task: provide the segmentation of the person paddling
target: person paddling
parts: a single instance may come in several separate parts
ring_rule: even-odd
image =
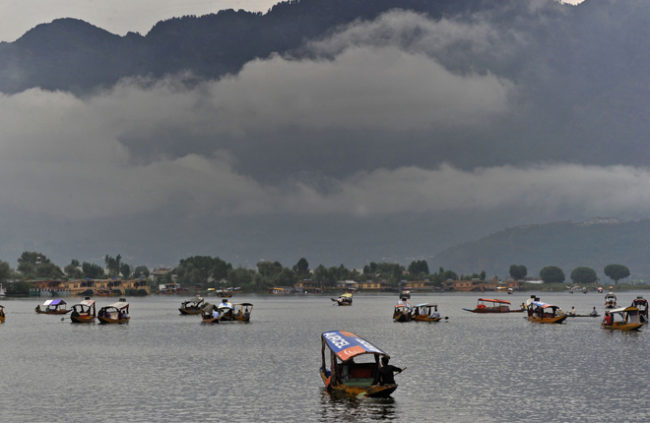
[[[378,381],[380,385],[384,385],[395,384],[394,372],[400,373],[404,370],[397,367],[389,364],[390,357],[384,356],[381,360],[381,366],[378,370]]]

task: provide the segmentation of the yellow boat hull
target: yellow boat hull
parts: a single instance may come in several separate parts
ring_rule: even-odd
[[[534,323],[541,323],[545,324],[550,323],[561,323],[569,316],[565,315],[558,315],[560,316],[549,317],[545,317],[541,318],[533,316],[528,316],[528,320]]]
[[[328,392],[334,396],[341,397],[355,397],[359,398],[363,397],[386,398],[396,390],[398,386],[397,384],[360,386],[352,386],[341,383],[335,385],[331,384],[331,378],[327,376],[321,369],[320,374],[323,382],[327,388]]]
[[[619,322],[615,322],[615,323],[611,325],[607,325],[603,323],[601,323],[601,327],[605,329],[614,330],[628,331],[639,330],[643,325],[643,323],[631,323]]]

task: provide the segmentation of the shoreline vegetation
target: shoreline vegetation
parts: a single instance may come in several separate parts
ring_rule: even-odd
[[[328,267],[321,264],[313,269],[303,256],[290,268],[277,261],[259,261],[254,269],[233,265],[217,257],[194,256],[179,260],[178,266],[156,268],[150,271],[145,265],[133,266],[125,262],[120,255],[104,257],[104,266],[74,259],[62,269],[41,253],[24,251],[18,260],[18,266],[14,271],[7,262],[0,261],[0,294],[15,297],[38,296],[138,296],[154,294],[202,295],[229,296],[236,292],[249,294],[290,295],[316,294],[331,295],[346,291],[366,294],[396,293],[404,291],[435,293],[446,292],[492,292],[503,294],[510,292],[546,291],[551,292],[569,291],[578,294],[584,291],[625,291],[650,289],[650,284],[644,281],[618,281],[629,277],[630,271],[625,265],[609,264],[602,271],[611,280],[601,280],[594,269],[582,266],[574,269],[567,279],[563,270],[555,266],[546,266],[540,270],[538,276],[529,277],[526,265],[511,265],[507,277],[488,277],[485,271],[469,274],[460,274],[440,266],[437,271],[431,271],[426,260],[414,260],[407,267],[398,263],[371,262],[360,269],[349,269],[343,265]]]

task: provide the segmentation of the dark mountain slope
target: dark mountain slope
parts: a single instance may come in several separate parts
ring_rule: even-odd
[[[527,266],[529,276],[536,276],[542,267],[550,265],[561,267],[569,280],[570,271],[579,266],[593,267],[604,280],[603,268],[608,264],[615,263],[623,264],[629,267],[633,278],[647,280],[650,275],[650,237],[650,219],[636,222],[612,223],[581,223],[563,222],[517,227],[503,230],[474,242],[468,242],[441,252],[431,260],[431,264],[467,273],[486,271],[488,275],[498,275],[506,278],[511,264],[523,264]]]
[[[496,3],[482,0],[304,0],[280,3],[265,14],[228,10],[199,17],[189,16],[158,22],[145,37],[132,33],[119,37],[76,19],[61,19],[35,27],[13,43],[0,43],[0,91],[7,93],[17,92],[33,87],[67,90],[79,93],[110,84],[125,76],[159,76],[187,71],[203,77],[215,78],[229,72],[236,72],[245,63],[255,58],[266,57],[273,52],[286,53],[299,47],[307,40],[320,37],[337,27],[359,19],[371,19],[389,10],[397,8],[425,13],[434,18],[450,17],[498,7],[503,13],[519,15],[528,13],[527,2],[508,0]],[[562,6],[548,0],[546,7],[552,12],[561,10]]]

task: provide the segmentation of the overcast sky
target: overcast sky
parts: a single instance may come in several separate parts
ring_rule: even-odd
[[[508,225],[605,216],[633,219],[650,216],[650,171],[647,166],[648,145],[633,132],[646,134],[647,122],[631,110],[647,110],[647,67],[643,54],[638,55],[641,66],[615,85],[622,75],[601,47],[605,39],[615,45],[618,18],[597,14],[584,19],[588,29],[561,43],[565,51],[532,39],[545,24],[531,7],[531,17],[499,28],[499,20],[480,15],[468,21],[432,20],[413,12],[393,11],[367,22],[356,22],[304,47],[309,54],[301,59],[276,55],[248,62],[238,74],[186,87],[174,77],[152,82],[125,80],[110,88],[81,99],[69,93],[32,89],[12,95],[0,94],[0,178],[3,182],[0,223],[3,253],[16,255],[24,249],[36,248],[58,260],[120,253],[140,264],[170,264],[190,254],[214,254],[248,266],[261,258],[297,261],[303,251],[315,263],[360,265],[344,261],[351,245],[357,258],[363,241],[376,239],[368,249],[367,260],[418,255],[425,258],[450,242],[461,242]],[[639,2],[624,11],[631,32],[648,12],[647,3]],[[432,219],[444,223],[436,232],[418,233]],[[580,67],[598,64],[599,74],[586,78]],[[574,44],[605,58],[575,54]],[[393,243],[401,234],[417,234],[400,245]],[[310,233],[306,247],[296,239]],[[599,90],[593,90],[593,81],[600,81]]]
[[[67,17],[82,19],[94,25],[120,35],[130,31],[146,34],[157,21],[185,15],[202,15],[212,13],[222,9],[240,9],[265,12],[279,0],[0,0],[0,41],[13,41],[38,24],[52,21],[53,19]]]

